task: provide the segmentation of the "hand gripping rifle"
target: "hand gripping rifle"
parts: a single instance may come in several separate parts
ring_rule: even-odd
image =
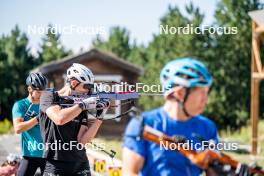
[[[171,137],[161,132],[146,125],[143,129],[143,134],[142,134],[144,139],[155,143],[160,145],[163,144],[163,146],[169,149],[171,144],[176,144],[176,151],[180,153],[190,160],[191,162],[201,169],[206,170],[216,162],[223,165],[229,165],[234,170],[238,169],[238,167],[242,166],[240,162],[233,159],[229,156],[225,154],[221,153],[211,150],[208,149],[200,152],[198,152],[194,150],[188,150],[184,149],[180,144],[179,146],[179,140],[177,138]],[[255,167],[249,167],[249,175],[255,175],[264,176],[264,172],[263,169]],[[181,140],[180,140],[181,143],[183,141]]]

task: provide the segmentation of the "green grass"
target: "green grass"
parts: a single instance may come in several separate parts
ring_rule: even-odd
[[[249,154],[239,154],[231,152],[225,152],[229,155],[234,159],[245,163],[252,163],[250,162],[256,161],[260,166],[264,166],[264,120],[263,120],[259,122],[258,131],[258,138],[259,140],[258,145],[260,148],[260,152],[256,157],[252,156]],[[221,139],[224,139],[230,141],[235,141],[244,144],[250,145],[251,143],[250,141],[251,137],[251,129],[250,125],[243,127],[239,130],[234,132],[228,131],[220,131],[220,135]],[[99,136],[92,141],[96,143],[97,144],[104,144],[107,151],[112,150],[117,151],[116,158],[121,159],[122,157],[122,138],[120,137],[111,136],[109,137],[105,137]]]
[[[105,146],[105,149],[108,151],[113,150],[117,153],[116,154],[115,158],[120,159],[122,158],[122,137],[111,136],[105,137],[100,136],[92,140],[92,142],[100,146]]]
[[[258,147],[260,151],[257,155],[258,156],[253,156],[249,154],[239,154],[231,152],[229,152],[227,153],[235,159],[245,163],[257,162],[259,166],[264,166],[264,120],[261,120],[258,125]],[[221,131],[220,133],[220,137],[225,140],[238,142],[242,144],[249,145],[251,145],[251,130],[252,130],[250,125],[246,125],[248,126],[243,127],[239,130],[235,132],[227,131]]]
[[[11,122],[7,119],[6,119],[0,122],[0,134],[3,134],[8,133],[12,131],[12,122]]]

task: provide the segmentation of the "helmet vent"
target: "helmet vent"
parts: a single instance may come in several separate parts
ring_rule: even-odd
[[[163,77],[165,81],[168,80],[168,76],[166,75],[163,76]]]
[[[84,77],[79,77],[84,81],[86,81]]]

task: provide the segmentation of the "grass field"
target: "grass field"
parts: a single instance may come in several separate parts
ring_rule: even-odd
[[[237,160],[242,161],[240,162],[250,163],[254,161],[256,161],[260,166],[264,166],[264,120],[261,120],[258,126],[258,150],[259,152],[257,156],[252,156],[248,154],[238,154],[229,152],[228,154],[229,154]],[[242,127],[239,131],[233,132],[221,131],[220,134],[221,138],[230,141],[234,141],[238,142],[242,144],[251,145],[251,129],[249,125],[245,127]]]
[[[259,133],[258,137],[259,141],[258,145],[260,149],[259,148],[260,153],[255,157],[254,157],[249,154],[239,154],[231,152],[225,152],[228,154],[233,157],[233,158],[242,162],[249,163],[256,161],[260,166],[264,166],[264,120],[261,120],[258,127],[259,129]],[[243,127],[239,130],[235,132],[227,131],[220,131],[220,136],[222,140],[237,142],[241,144],[250,145],[251,129],[249,125],[244,127]],[[107,150],[113,150],[117,151],[116,158],[121,159],[122,157],[122,148],[121,150],[122,142],[122,137],[100,137],[100,136],[92,141],[96,143],[104,143]]]
[[[120,137],[111,137],[113,136],[104,137],[98,136],[100,137],[94,138],[92,142],[98,145],[104,144],[105,145],[105,149],[108,151],[112,150],[116,151],[116,157],[117,159],[121,159],[122,157],[122,139],[121,135]]]

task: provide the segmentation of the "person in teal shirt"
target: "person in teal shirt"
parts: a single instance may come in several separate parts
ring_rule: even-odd
[[[42,92],[47,86],[47,79],[42,73],[38,72],[39,73],[30,73],[26,80],[27,87],[28,91],[28,97],[20,100],[16,102],[13,106],[12,111],[13,121],[15,133],[21,134],[21,142],[22,152],[23,158],[19,166],[17,173],[18,176],[33,176],[38,168],[43,172],[45,165],[45,159],[42,158],[42,154],[43,146],[39,123],[38,124],[39,105],[40,97]]]

